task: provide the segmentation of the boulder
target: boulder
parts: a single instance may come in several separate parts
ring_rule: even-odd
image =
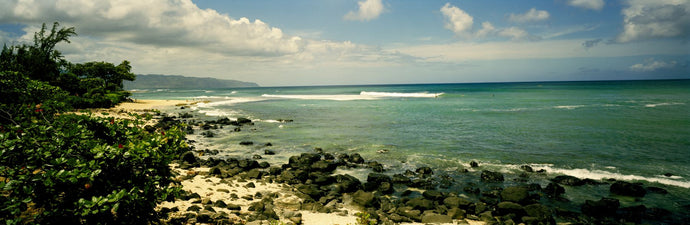
[[[447,215],[443,215],[434,213],[426,213],[422,215],[421,220],[422,223],[431,223],[435,224],[446,223],[451,223],[452,221],[452,217]]]
[[[406,207],[399,207],[396,211],[399,215],[407,217],[413,220],[414,221],[421,221],[421,211],[408,206]]]
[[[343,175],[339,174],[334,176],[337,183],[336,185],[340,192],[343,193],[349,193],[354,192],[361,189],[362,187],[361,182],[356,178],[352,176],[347,174]]]
[[[423,197],[424,197],[427,199],[434,201],[439,201],[444,199],[444,194],[438,191],[434,190],[427,190],[422,193]]]
[[[543,192],[548,196],[553,198],[561,196],[560,195],[565,193],[565,189],[561,186],[556,183],[549,183],[545,189],[543,189]]]
[[[486,170],[483,170],[480,176],[481,176],[482,181],[489,182],[500,182],[504,181],[504,175],[498,172],[494,172]]]
[[[448,197],[443,200],[444,205],[448,207],[449,208],[456,208],[467,209],[472,203],[473,202],[467,199],[454,196],[450,196],[452,197]]]
[[[647,192],[644,187],[641,186],[643,185],[635,184],[623,181],[618,181],[616,182],[610,186],[610,192],[613,194],[625,196],[638,197],[643,197],[645,196]]]
[[[645,215],[647,210],[646,206],[642,205],[636,205],[638,206],[633,206],[621,208],[619,211],[621,212],[621,218],[627,222],[629,222],[640,223],[642,219],[643,219]]]
[[[183,153],[180,158],[181,160],[182,161],[190,164],[193,165],[197,163],[198,163],[198,159],[194,154],[194,153],[190,151],[186,151],[188,152]]]
[[[524,208],[519,204],[513,202],[505,201],[497,204],[497,215],[501,216],[504,215],[513,214],[519,218],[524,215],[526,214]]]
[[[394,174],[392,178],[392,182],[398,184],[409,185],[411,183],[411,179],[401,174]]]
[[[479,166],[479,164],[475,161],[471,161],[470,163],[470,167],[473,168],[475,168]]]
[[[553,214],[550,208],[546,206],[539,204],[532,204],[524,207],[525,212],[532,222],[533,221],[535,222],[533,223],[527,223],[524,218],[522,219],[524,223],[531,224],[556,224],[552,214]]]
[[[528,173],[534,172],[533,168],[531,166],[527,165],[523,165],[519,167],[521,168],[519,169],[521,169],[526,172],[530,172]]]
[[[620,205],[619,200],[616,199],[603,197],[598,201],[586,200],[584,204],[580,207],[583,214],[594,217],[609,217],[615,215],[616,211]]]
[[[314,184],[301,184],[297,186],[297,190],[307,195],[313,199],[315,200],[319,200],[324,194],[319,188],[320,187]]]
[[[529,197],[529,192],[527,188],[522,186],[511,186],[513,187],[508,187],[502,190],[500,195],[503,201],[513,202],[518,203],[523,203],[527,201]]]
[[[266,149],[265,151],[264,149],[264,154],[267,155],[274,155],[276,154],[275,151]]]
[[[353,202],[354,203],[363,207],[373,207],[375,204],[375,195],[371,192],[366,192],[362,190],[359,190],[352,194],[352,198]]]
[[[573,186],[581,186],[585,184],[586,183],[582,180],[576,177],[565,175],[561,175],[552,179],[553,182],[564,185]]]
[[[424,210],[430,210],[435,208],[436,206],[434,201],[420,197],[409,200],[409,201],[406,202],[406,205],[411,207],[415,209]]]
[[[320,160],[322,161],[318,161],[311,164],[311,170],[325,172],[330,172],[334,171],[337,167],[337,164],[328,161]]]
[[[415,170],[415,171],[418,175],[424,178],[428,177],[432,175],[433,175],[433,170],[429,167],[420,167]]]
[[[251,141],[242,141],[238,144],[246,146],[251,145],[255,144]]]
[[[348,162],[357,164],[361,164],[365,162],[365,161],[361,155],[357,153],[352,153],[348,158]]]

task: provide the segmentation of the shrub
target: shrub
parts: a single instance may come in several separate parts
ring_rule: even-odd
[[[54,117],[53,121],[43,120],[35,121],[23,120],[16,124],[2,124],[0,130],[0,220],[5,220],[7,224],[109,224],[115,223],[130,224],[142,224],[155,218],[155,206],[161,201],[174,198],[181,189],[175,185],[169,163],[188,148],[184,140],[184,133],[177,126],[165,131],[146,132],[143,127],[143,120],[116,120],[112,118],[98,118],[81,115],[67,114]],[[22,113],[28,118],[44,113],[26,109]]]

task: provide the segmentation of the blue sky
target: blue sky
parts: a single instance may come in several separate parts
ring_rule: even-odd
[[[256,82],[265,86],[367,84],[537,81],[690,78],[690,0],[597,0],[501,1],[451,0],[442,1],[372,0],[227,1],[213,0],[130,0],[108,1],[77,0],[35,1],[0,0],[0,42],[11,44],[29,42],[41,23],[59,21],[64,26],[75,27],[79,36],[72,38],[72,43],[58,46],[68,60],[75,62],[96,61],[119,62],[126,59],[132,62],[134,72],[140,74],[170,74],[201,77],[212,77]]]

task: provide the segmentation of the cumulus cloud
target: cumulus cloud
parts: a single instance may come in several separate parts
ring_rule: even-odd
[[[512,12],[509,16],[509,20],[513,22],[521,23],[530,22],[542,21],[547,19],[551,16],[550,15],[547,11],[543,10],[537,10],[534,8],[532,8],[523,14],[512,14]]]
[[[476,32],[475,36],[478,37],[485,37],[490,35],[496,32],[496,28],[489,22],[483,22],[482,25],[482,29]]]
[[[603,9],[603,8],[605,4],[604,0],[568,0],[566,4],[576,7],[593,10],[598,10],[596,11]]]
[[[344,17],[345,21],[346,20],[367,21],[378,18],[380,14],[384,12],[385,8],[381,0],[367,0],[363,1],[358,2],[359,7],[357,11],[351,11],[347,13]]]
[[[623,18],[623,32],[618,35],[615,41],[622,42],[627,42],[639,40],[644,40],[656,38],[690,37],[690,1],[670,0],[629,0],[627,7],[622,10]]]
[[[78,33],[82,35],[101,37],[109,41],[119,41],[164,47],[186,46],[199,48],[231,55],[257,55],[272,56],[297,53],[303,46],[301,38],[284,34],[280,28],[272,27],[260,20],[251,21],[246,18],[233,19],[214,10],[198,8],[191,0],[155,0],[147,1],[131,0],[109,1],[77,0],[57,0],[55,1],[1,1],[4,9],[0,15],[0,22],[7,22],[32,24],[57,20],[68,26],[75,26]]]
[[[670,69],[676,66],[677,62],[675,61],[666,62],[664,61],[657,61],[652,58],[650,58],[645,60],[645,62],[637,64],[630,66],[630,70],[632,71],[639,72],[649,72],[664,69]]]
[[[473,22],[473,17],[468,14],[464,11],[457,7],[450,4],[451,3],[446,3],[440,10],[446,20],[445,27],[447,29],[453,31],[456,35],[461,36],[468,36],[472,30]]]

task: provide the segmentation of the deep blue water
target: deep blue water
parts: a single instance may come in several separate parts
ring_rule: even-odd
[[[257,153],[256,147],[238,146],[239,140],[250,140],[260,143],[270,142],[280,154],[270,160],[285,163],[290,155],[311,151],[315,147],[320,147],[329,152],[361,153],[365,158],[383,162],[392,173],[423,166],[430,166],[449,173],[468,167],[470,161],[478,161],[484,168],[518,174],[518,166],[526,164],[538,169],[546,169],[551,175],[566,174],[583,178],[604,179],[612,178],[646,183],[675,190],[681,197],[690,193],[690,85],[690,80],[663,81],[542,82],[536,83],[436,84],[402,85],[303,87],[275,87],[217,90],[140,90],[132,97],[142,99],[195,99],[212,101],[193,108],[205,116],[249,117],[257,123],[251,132],[223,132],[216,138],[205,140],[204,147],[219,149],[230,155],[244,155]],[[291,123],[277,123],[277,119],[292,119]],[[381,149],[389,150],[384,154],[376,153]],[[688,204],[686,196],[684,202],[674,204]]]

